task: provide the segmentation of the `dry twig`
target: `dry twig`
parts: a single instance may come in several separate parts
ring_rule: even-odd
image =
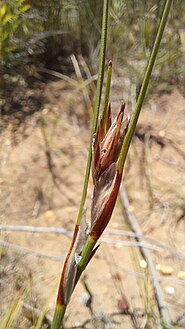
[[[104,243],[116,245],[121,245],[127,247],[140,247],[158,252],[162,252],[166,251],[172,256],[178,259],[185,260],[185,255],[177,251],[172,250],[172,249],[163,243],[156,239],[145,236],[136,232],[131,232],[122,230],[114,229],[107,229],[105,233],[108,235],[115,235],[129,237],[134,238],[139,242],[125,241],[119,239],[101,238],[100,241]],[[11,225],[0,225],[0,231],[5,231],[26,232],[37,233],[58,234],[62,234],[70,238],[72,237],[72,232],[64,228],[49,227],[40,227],[16,225],[17,226]],[[47,256],[43,254],[38,253],[38,258],[40,254],[40,257],[56,257],[56,260],[60,260],[60,256]],[[24,253],[25,248],[15,245],[11,246],[15,246],[9,248],[16,249],[21,249]],[[147,240],[150,244],[142,241],[142,240]],[[25,250],[30,250],[30,255],[33,250],[27,249]],[[33,252],[36,256],[37,252]],[[9,247],[11,244],[8,244]],[[1,241],[0,244],[1,246]]]
[[[150,272],[151,276],[151,280],[153,285],[155,296],[156,299],[159,312],[164,323],[170,328],[171,324],[171,322],[166,304],[163,293],[160,286],[158,279],[156,275],[155,268],[151,257],[149,253],[146,249],[141,246],[139,248],[142,255],[146,261],[148,265]],[[136,217],[135,217],[134,213],[130,210],[130,206],[128,197],[125,189],[123,185],[121,185],[120,190],[120,196],[124,211],[125,216],[126,214],[126,219],[129,225],[134,232],[142,236],[142,232]],[[136,239],[139,243],[142,240],[138,237]]]
[[[57,261],[62,261],[64,258],[64,256],[52,256],[41,253],[30,249],[25,247],[19,246],[15,244],[10,243],[5,241],[0,241],[0,246],[4,246],[2,247],[7,248],[15,250],[22,253],[23,254],[27,254],[32,255],[38,257],[49,259]]]

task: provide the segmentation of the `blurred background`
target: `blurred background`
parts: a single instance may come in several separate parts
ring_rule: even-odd
[[[64,1],[25,1],[11,0],[1,2],[0,16],[1,22],[0,44],[1,88],[14,87],[24,82],[32,85],[32,87],[40,81],[46,82],[53,77],[41,73],[43,68],[52,69],[65,74],[74,74],[74,65],[70,55],[74,55],[79,63],[79,57],[82,57],[91,74],[97,73],[97,59],[99,51],[99,44],[101,29],[102,1]],[[164,1],[123,1],[115,0],[110,2],[109,33],[107,51],[107,59],[111,59],[122,68],[127,71],[131,80],[138,86],[141,82],[143,71],[151,49],[163,6]],[[170,16],[168,28],[163,39],[152,81],[152,86],[157,85],[159,81],[171,84],[184,83],[184,54],[185,44],[184,31],[185,17],[183,9],[185,5],[183,0],[179,0],[174,3]],[[85,65],[81,72],[82,78],[86,78]]]
[[[96,87],[103,1],[85,0],[57,0],[49,1],[31,0],[0,0],[0,232],[0,294],[3,301],[0,305],[0,329],[49,328],[55,304],[57,287],[63,260],[68,248],[78,209],[83,182],[93,110],[92,106]],[[66,328],[159,328],[159,315],[148,268],[140,252],[128,214],[128,207],[137,219],[149,248],[158,280],[167,303],[174,328],[185,328],[184,306],[185,302],[185,115],[185,0],[175,0],[163,37],[153,74],[150,82],[146,99],[125,168],[124,184],[130,205],[120,196],[110,224],[102,243],[73,296],[66,317]],[[106,66],[109,60],[113,60],[113,73],[110,97],[114,116],[119,109],[121,102],[126,102],[127,115],[132,115],[144,72],[152,47],[165,1],[110,0],[108,38],[106,57]],[[91,181],[88,193],[86,218],[89,218],[92,187]],[[63,228],[63,234],[45,233],[43,228]]]

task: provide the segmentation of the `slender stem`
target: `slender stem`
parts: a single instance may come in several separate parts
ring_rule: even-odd
[[[125,137],[124,142],[122,146],[121,153],[119,158],[118,167],[120,170],[123,168],[127,155],[131,141],[135,131],[136,126],[140,113],[141,109],[146,93],[149,82],[156,58],[162,37],[163,33],[167,20],[171,6],[173,0],[166,0],[159,26],[150,57],[147,66],[139,94],[136,104],[135,110],[131,121],[129,129]]]
[[[98,121],[102,90],[104,76],[105,58],[106,45],[107,39],[108,17],[108,6],[109,0],[103,0],[103,9],[102,28],[101,39],[100,50],[99,65],[98,76],[97,87],[95,97],[94,110],[90,141],[89,152],[87,161],[85,177],[84,182],[82,195],[76,225],[80,225],[81,219],[83,214],[85,201],[86,200],[88,184],[89,180],[91,166],[92,158],[92,146],[94,134],[96,130]],[[66,307],[57,304],[55,310],[54,316],[51,329],[60,329],[65,312]],[[79,278],[83,270],[83,266],[81,273],[79,269]]]
[[[110,61],[108,66],[107,77],[106,87],[105,94],[105,98],[103,107],[102,114],[103,127],[105,127],[105,124],[107,120],[107,112],[108,114],[107,110],[109,101],[110,90],[111,84],[112,68],[112,62]]]
[[[51,328],[52,329],[60,329],[61,327],[63,318],[65,313],[66,307],[67,306],[61,305],[56,305],[56,306],[54,314],[52,323]]]
[[[146,70],[140,92],[138,97],[134,114],[131,122],[130,127],[126,136],[121,150],[121,154],[118,163],[118,169],[122,171],[126,158],[128,151],[135,129],[139,116],[143,102],[147,89],[157,54],[170,9],[172,0],[166,0],[166,2],[154,44],[152,51]],[[78,217],[77,218],[77,225],[79,225],[83,214],[84,206],[86,198],[89,179],[91,163],[92,159],[92,148],[93,136],[96,129],[98,120],[100,103],[101,101],[102,87],[104,74],[105,58],[105,54],[107,34],[108,8],[108,0],[104,0],[103,10],[102,33],[101,41],[100,58],[98,77],[97,88],[95,99],[94,111],[89,151],[86,169],[84,184]],[[82,252],[82,257],[78,265],[78,270],[75,285],[79,281],[80,276],[90,259],[92,255],[95,242],[90,236],[87,240]],[[66,306],[57,305],[55,310],[54,317],[51,329],[60,329],[65,312]]]
[[[89,180],[90,172],[92,157],[92,147],[93,137],[96,130],[98,119],[99,114],[99,110],[101,99],[102,90],[104,74],[105,61],[105,57],[106,45],[107,37],[108,15],[108,4],[109,0],[104,0],[103,5],[103,10],[102,29],[101,38],[100,53],[99,64],[98,77],[96,93],[95,98],[94,109],[92,126],[90,144],[87,162],[86,170],[83,189],[82,196],[77,219],[77,223],[75,224],[79,225],[80,224],[83,213],[85,201],[86,200],[88,184]]]
[[[79,261],[77,272],[75,286],[78,281],[83,271],[87,265],[91,257],[93,249],[96,243],[96,241],[89,236],[88,237],[88,238],[83,248],[83,249],[80,262]]]

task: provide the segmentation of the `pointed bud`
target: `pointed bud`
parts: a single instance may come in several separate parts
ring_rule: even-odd
[[[94,143],[94,149],[93,156],[94,154],[93,163],[93,168],[92,170],[94,183],[96,183],[100,176],[110,165],[112,163],[117,161],[121,147],[125,134],[125,130],[128,120],[126,116],[124,121],[124,111],[125,105],[122,105],[120,111],[118,115],[115,119],[111,125],[110,110],[111,112],[110,106],[109,109],[106,125],[106,130],[103,130],[102,121],[100,122]]]
[[[108,109],[107,117],[106,128],[106,133],[108,131],[112,123],[111,120],[111,105],[109,102]]]

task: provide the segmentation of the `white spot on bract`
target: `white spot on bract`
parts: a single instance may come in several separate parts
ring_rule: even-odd
[[[76,262],[77,266],[82,258],[82,256],[79,256],[79,255],[75,253],[75,264]]]

